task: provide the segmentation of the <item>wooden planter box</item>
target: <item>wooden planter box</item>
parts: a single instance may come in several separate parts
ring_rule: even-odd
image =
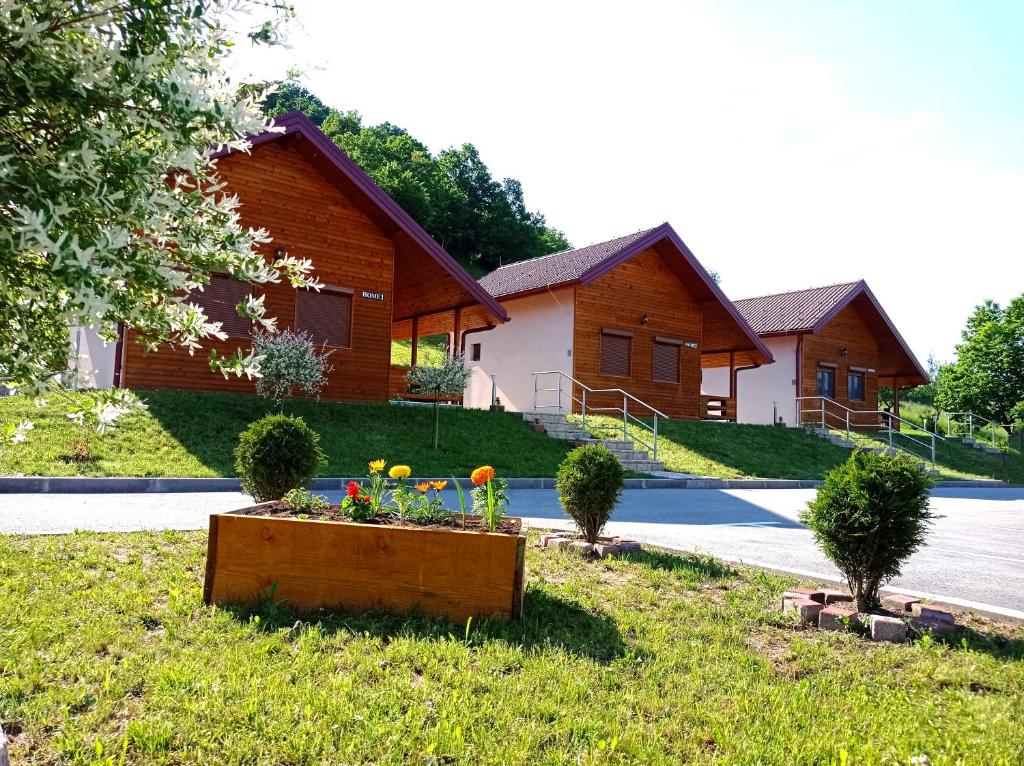
[[[211,514],[204,594],[206,604],[255,606],[261,594],[276,586],[273,597],[304,613],[325,607],[353,611],[372,609],[404,612],[415,609],[425,614],[446,616],[458,624],[471,617],[493,616],[518,619],[522,614],[526,533],[524,528],[517,535],[444,528],[422,528],[333,522],[292,518],[270,518],[233,512]]]

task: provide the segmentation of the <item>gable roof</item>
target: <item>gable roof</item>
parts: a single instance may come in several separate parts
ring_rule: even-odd
[[[927,383],[930,378],[909,346],[864,280],[842,283],[815,288],[761,296],[735,301],[736,307],[760,335],[765,336],[819,332],[844,309],[858,299],[873,311],[877,318],[875,326],[889,332],[911,364],[911,368],[917,374],[920,383]]]
[[[274,127],[284,130],[269,131],[248,137],[253,147],[270,142],[283,140],[289,137],[300,136],[307,140],[332,166],[342,173],[355,188],[398,230],[403,232],[430,257],[479,303],[502,322],[508,321],[507,313],[497,300],[474,280],[451,255],[446,252],[408,213],[385,192],[340,148],[303,113],[296,111],[273,118]],[[231,150],[222,150],[213,154],[215,158],[230,154]]]
[[[733,301],[736,307],[759,335],[782,333],[816,332],[823,317],[827,316],[835,306],[849,299],[857,288],[864,282],[849,282],[814,288],[761,296]]]
[[[481,278],[479,283],[497,297],[506,298],[564,285],[577,284],[582,286],[594,281],[632,257],[660,243],[670,244],[681,257],[687,271],[696,277],[696,286],[706,299],[718,302],[768,363],[775,361],[771,352],[717,285],[672,227],[666,222],[659,226],[603,242],[502,266]]]
[[[496,297],[508,296],[579,280],[583,274],[609,257],[651,233],[655,229],[648,229],[631,234],[580,248],[566,250],[501,266],[480,279],[480,284]]]

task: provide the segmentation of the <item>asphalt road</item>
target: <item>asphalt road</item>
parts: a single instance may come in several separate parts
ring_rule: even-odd
[[[824,579],[838,578],[838,573],[817,550],[809,533],[796,518],[815,490],[656,490],[627,490],[607,530],[612,533],[633,536],[653,544],[708,553],[725,560],[748,563]],[[926,547],[916,554],[891,586],[904,591],[971,606],[982,606],[1024,618],[1024,489],[937,489],[932,496],[932,509],[941,516],[932,527]],[[0,494],[0,533],[23,534],[68,533],[78,529],[98,531],[129,531],[147,529],[205,529],[210,513],[236,508],[251,502],[244,494],[216,493],[81,494]],[[570,528],[571,524],[563,515],[553,490],[520,490],[511,492],[512,512],[527,519],[532,527]],[[446,493],[450,508],[455,504],[454,493]],[[341,492],[327,495],[337,502]]]

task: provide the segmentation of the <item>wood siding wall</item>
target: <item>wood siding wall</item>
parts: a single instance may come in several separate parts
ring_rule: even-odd
[[[819,333],[804,335],[802,343],[803,356],[801,388],[801,396],[815,396],[817,392],[817,372],[822,362],[835,365],[835,401],[853,410],[878,410],[878,388],[879,346],[876,337],[856,306],[850,305],[842,311]],[[848,398],[847,381],[851,368],[862,368],[875,372],[863,372],[865,383],[865,401],[852,401]],[[805,403],[805,408],[810,408],[814,403]],[[841,353],[845,347],[846,354]]]
[[[652,380],[653,346],[655,338],[661,337],[700,344],[702,307],[657,253],[649,250],[635,256],[595,281],[576,290],[573,369],[575,378],[593,388],[621,388],[674,418],[697,419],[700,415],[700,394],[701,366],[699,349],[680,347],[680,375],[678,384]],[[604,329],[631,332],[631,373],[629,378],[605,376],[600,374],[600,352],[601,334]],[[622,407],[621,397],[606,400],[609,406]],[[587,406],[602,404],[590,397]],[[646,325],[640,321],[645,312],[649,317]],[[638,416],[648,415],[638,407]]]
[[[323,398],[345,400],[385,400],[388,394],[395,248],[393,241],[293,148],[273,143],[255,148],[252,156],[234,155],[220,160],[220,169],[229,191],[239,195],[242,226],[267,229],[275,241],[265,248],[268,257],[279,243],[294,257],[311,259],[320,282],[354,290],[351,349],[334,349],[329,360],[333,370]],[[211,347],[226,355],[238,348],[249,349],[249,342],[242,337],[208,344],[205,352],[190,357],[186,351],[163,347],[147,355],[130,332],[125,348],[124,386],[141,389],[184,389],[239,392],[253,392],[254,382],[236,378],[226,379],[210,371],[207,356]],[[277,317],[281,328],[292,327],[295,314],[295,290],[281,283],[254,289],[255,294],[265,293],[268,314]],[[385,294],[384,302],[361,297],[363,291]]]

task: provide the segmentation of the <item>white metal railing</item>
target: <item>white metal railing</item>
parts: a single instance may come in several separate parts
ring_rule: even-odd
[[[946,420],[946,436],[957,438],[968,438],[975,440],[975,431],[978,431],[979,437],[987,424],[990,432],[989,442],[993,448],[999,447],[996,442],[996,430],[1002,427],[1009,437],[1013,427],[1009,424],[1000,424],[971,412],[946,412],[945,416]]]
[[[934,469],[936,462],[936,440],[945,441],[942,436],[922,429],[916,424],[883,410],[854,410],[824,396],[806,396],[795,398],[797,426],[815,425],[825,432],[833,429],[844,430],[848,440],[852,429],[860,427],[875,427],[886,432],[889,450],[899,449],[917,457],[929,460]],[[916,433],[928,439],[920,438],[901,430],[901,424],[906,424]],[[925,451],[924,456],[906,445],[906,441]],[[815,402],[816,406],[806,407],[807,402]],[[902,444],[898,439],[906,440]]]
[[[631,439],[641,444],[652,452],[653,459],[657,461],[658,435],[658,418],[669,420],[668,416],[624,390],[619,388],[610,388],[598,389],[592,388],[560,370],[533,371],[534,385],[534,411],[545,409],[556,409],[560,413],[566,412],[565,404],[568,399],[568,413],[574,412],[574,405],[579,404],[582,421],[582,428],[586,431],[586,419],[588,411],[592,413],[615,413],[621,415],[623,439],[627,441]],[[587,393],[622,396],[622,407],[595,407],[587,404]],[[634,415],[630,410],[630,402],[634,402],[634,412],[638,406],[649,412],[652,421],[650,425]],[[630,424],[651,433],[649,444],[630,430]],[[556,403],[542,404],[539,399],[543,393],[556,393]],[[541,380],[543,376],[556,376],[556,385],[552,387],[543,387]],[[576,396],[574,386],[578,386],[581,392],[579,397]],[[562,383],[568,383],[568,391]]]

